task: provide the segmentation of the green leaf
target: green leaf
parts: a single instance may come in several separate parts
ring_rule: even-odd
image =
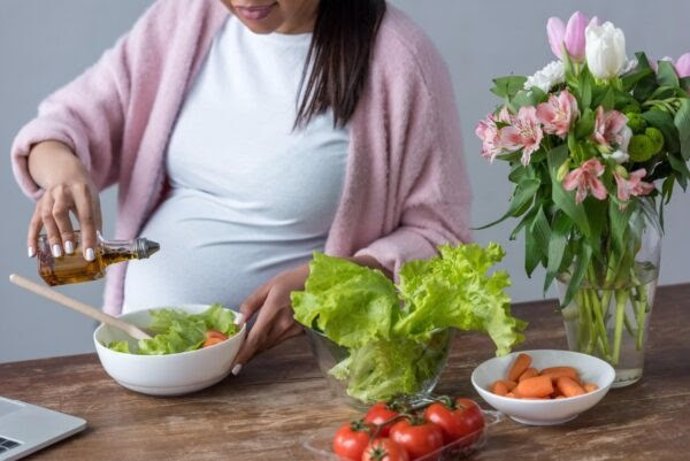
[[[593,89],[592,102],[592,107],[603,106],[605,110],[610,110],[614,108],[615,104],[615,93],[614,89],[610,86],[606,86],[604,87],[598,87]]]
[[[595,122],[595,112],[590,109],[591,108],[586,108],[582,113],[582,115],[576,123],[575,128],[575,135],[576,139],[580,140],[588,138],[591,136],[594,130]]]
[[[534,236],[536,247],[535,252],[540,256],[540,260],[546,265],[548,254],[548,249],[551,233],[551,229],[543,208],[540,206],[536,215],[528,231]]]
[[[561,307],[563,308],[568,306],[572,300],[576,292],[580,289],[582,282],[591,262],[592,252],[591,246],[587,242],[581,241],[579,246],[579,250],[576,257],[574,270],[568,282],[568,286]]]
[[[674,118],[668,113],[660,110],[652,109],[642,114],[642,116],[648,124],[660,130],[664,136],[666,150],[670,152],[676,152],[680,150],[680,142],[677,129],[674,122]]]
[[[523,216],[521,220],[518,224],[513,230],[509,238],[511,240],[515,240],[522,229],[526,226],[529,228],[540,207],[541,206],[534,205],[528,213]]]
[[[655,76],[654,71],[650,67],[646,67],[642,68],[638,67],[637,69],[627,74],[621,78],[622,86],[624,91],[627,92],[631,91],[635,86],[646,79],[649,80],[654,80]]]
[[[561,213],[557,213],[552,226],[548,248],[548,261],[544,287],[544,294],[551,285],[556,275],[561,269],[561,264],[563,261],[568,239],[572,229],[573,224],[566,214]]]
[[[685,91],[688,93],[690,93],[690,77],[684,77],[680,79],[680,87]]]
[[[592,97],[592,89],[594,82],[593,78],[587,68],[581,72],[580,77],[580,109],[588,109],[591,107]]]
[[[511,100],[511,106],[514,110],[518,110],[522,107],[536,106],[541,103],[546,101],[548,98],[547,94],[537,87],[533,87],[529,90],[519,91]]]
[[[527,79],[523,76],[506,76],[493,79],[494,87],[490,91],[499,97],[511,99],[516,95],[518,91],[522,90]]]
[[[680,87],[679,80],[672,62],[666,60],[658,61],[657,81],[660,86],[668,86],[676,88]]]
[[[662,200],[664,204],[668,205],[671,199],[675,182],[675,176],[668,176],[664,181],[662,185]]]
[[[677,157],[676,154],[670,153],[667,156],[667,157],[675,173],[676,180],[683,190],[685,191],[687,187],[688,179],[690,179],[690,171],[685,161]]]
[[[535,236],[527,229],[525,229],[525,268],[526,274],[530,277],[533,272],[538,265],[541,260],[541,255],[539,251]]]
[[[555,206],[569,216],[571,220],[575,223],[582,233],[589,238],[591,235],[591,231],[587,217],[583,207],[575,203],[575,192],[566,192],[561,183],[557,179],[557,173],[558,169],[568,157],[568,149],[566,145],[561,145],[551,150],[547,155],[552,181],[552,198]]]
[[[683,159],[687,161],[690,160],[690,99],[685,98],[682,102],[674,118],[674,124],[678,132],[679,141],[680,145],[680,149]]]

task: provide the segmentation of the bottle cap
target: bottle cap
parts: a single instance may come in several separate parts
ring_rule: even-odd
[[[136,240],[137,246],[136,244],[137,257],[140,259],[148,258],[149,257],[158,251],[159,251],[160,247],[159,243],[145,238],[137,238]]]

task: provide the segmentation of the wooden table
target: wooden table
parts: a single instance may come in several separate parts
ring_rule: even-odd
[[[232,377],[209,389],[188,396],[173,398],[154,398],[125,390],[107,377],[94,354],[4,364],[0,364],[0,394],[83,417],[90,423],[86,431],[36,454],[32,460],[66,460],[310,460],[301,446],[304,439],[316,429],[335,427],[359,413],[333,400],[302,335],[252,361],[237,378]],[[644,377],[638,384],[622,389],[612,390],[598,406],[566,424],[550,427],[527,427],[506,419],[491,428],[487,445],[471,458],[478,460],[690,460],[690,289],[689,284],[659,288],[652,318]],[[480,400],[469,380],[472,369],[493,354],[490,341],[481,335],[466,334],[456,339],[449,363],[437,390],[442,393],[469,396]],[[564,330],[554,300],[514,305],[513,313],[530,321],[527,340],[520,348],[565,348]]]

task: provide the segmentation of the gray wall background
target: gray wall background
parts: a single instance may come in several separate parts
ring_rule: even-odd
[[[14,272],[37,279],[35,261],[26,257],[25,238],[26,228],[33,206],[19,191],[12,176],[8,154],[14,133],[34,115],[38,102],[53,90],[75,77],[128,29],[152,0],[129,0],[125,2],[102,0],[1,0],[0,5],[0,145],[3,152],[0,182],[2,226],[0,269],[0,362],[73,354],[93,351],[91,335],[94,325],[90,320],[11,285],[6,276]],[[626,33],[628,55],[640,49],[657,58],[665,56],[677,57],[690,49],[690,3],[685,0],[659,0],[652,2],[631,2],[624,0],[534,0],[528,1],[392,0],[393,4],[408,12],[428,33],[448,63],[453,77],[464,136],[465,153],[474,191],[473,225],[477,226],[495,219],[505,211],[511,190],[506,178],[506,166],[499,163],[490,166],[479,156],[480,144],[473,134],[475,125],[497,102],[488,91],[491,78],[511,73],[529,75],[553,59],[544,33],[546,21],[552,15],[566,18],[576,9],[615,23]],[[690,198],[679,191],[667,211],[660,284],[671,284],[690,281],[687,263],[690,258],[690,247],[685,239],[690,225]],[[511,274],[514,284],[510,291],[514,301],[541,299],[542,272],[534,273],[532,281],[523,274],[523,240],[507,241],[515,221],[477,232],[474,237],[481,243],[497,241],[509,252],[503,265]],[[62,292],[99,307],[103,282],[61,287]],[[105,234],[109,236],[115,207],[115,190],[103,194]],[[555,315],[550,309],[543,315]]]

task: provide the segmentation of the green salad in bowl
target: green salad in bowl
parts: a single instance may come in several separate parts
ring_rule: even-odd
[[[320,366],[330,381],[345,389],[346,394],[357,402],[366,403],[389,399],[400,394],[421,395],[432,391],[445,364],[453,330],[485,332],[495,343],[497,355],[505,355],[522,340],[525,323],[510,314],[510,299],[504,291],[511,283],[505,271],[488,272],[492,266],[501,261],[505,253],[498,244],[491,243],[485,248],[475,244],[440,247],[437,256],[427,260],[410,261],[401,267],[397,285],[380,271],[364,267],[343,259],[316,253],[311,265],[304,291],[292,292],[292,303],[296,320],[306,327]]]
[[[234,323],[235,313],[231,310],[225,308],[220,304],[216,303],[211,305],[200,313],[190,313],[178,308],[162,308],[148,312],[152,321],[147,327],[147,331],[152,334],[153,338],[140,340],[133,346],[131,342],[126,340],[113,341],[106,345],[110,349],[118,352],[147,355],[156,355],[171,354],[191,351],[216,344],[227,339],[237,333],[240,328]]]

